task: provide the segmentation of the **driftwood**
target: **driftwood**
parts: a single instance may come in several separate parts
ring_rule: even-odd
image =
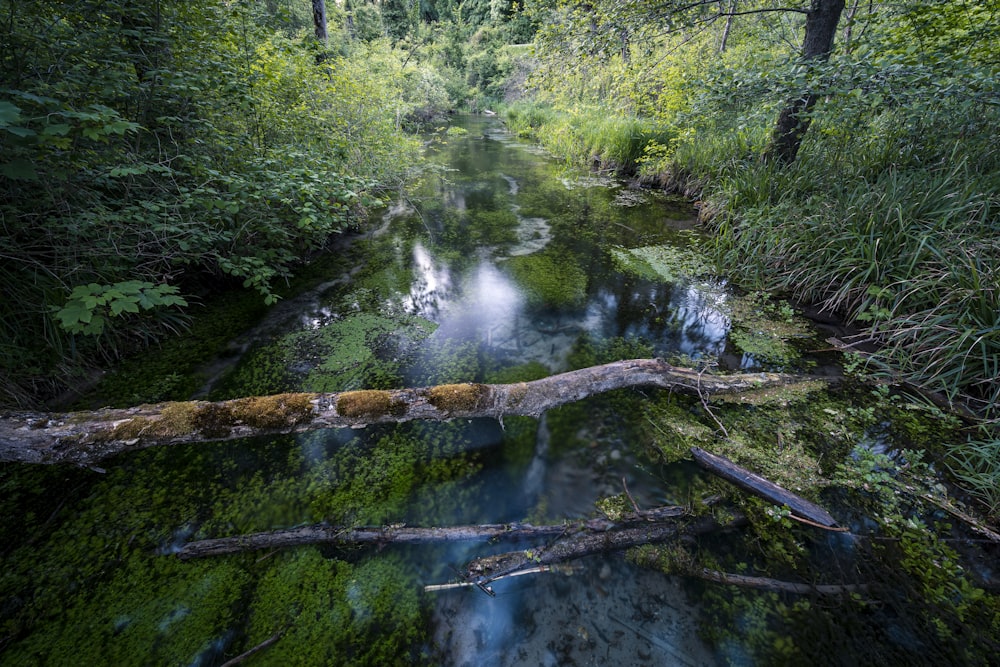
[[[506,416],[540,416],[546,410],[600,393],[628,387],[653,386],[691,394],[733,393],[794,382],[802,378],[774,373],[711,375],[672,366],[659,359],[639,359],[611,363],[517,384],[459,384],[399,390],[367,390],[325,394],[297,393],[214,402],[196,401],[163,403],[124,409],[109,409],[59,414],[23,412],[0,415],[0,462],[67,463],[89,466],[106,457],[158,445],[214,441],[327,428],[358,428],[379,423],[483,417],[501,419]]]
[[[209,539],[191,542],[182,547],[177,554],[180,559],[225,555],[253,550],[283,548],[313,544],[367,545],[407,544],[436,542],[509,540],[556,537],[581,531],[596,533],[612,531],[624,524],[640,521],[659,522],[674,520],[687,514],[684,508],[671,506],[651,509],[639,515],[627,513],[616,523],[603,519],[593,519],[586,522],[536,526],[528,523],[489,524],[448,527],[413,527],[402,525],[356,528],[322,525],[304,526],[290,529],[232,537]]]
[[[823,508],[794,494],[764,478],[737,465],[725,458],[705,451],[697,447],[692,447],[690,451],[698,464],[707,470],[747,491],[776,504],[787,506],[794,515],[802,518],[826,528],[833,528],[837,526],[836,520]]]

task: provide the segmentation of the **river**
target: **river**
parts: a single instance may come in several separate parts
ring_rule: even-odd
[[[493,553],[544,546],[544,542],[369,548],[312,547],[182,562],[173,555],[188,541],[314,524],[439,526],[527,521],[555,523],[595,516],[601,498],[628,496],[641,507],[694,503],[710,490],[685,457],[663,455],[670,440],[655,414],[703,420],[683,432],[683,442],[715,442],[708,404],[675,403],[662,392],[629,390],[589,399],[533,419],[475,420],[334,430],[265,439],[161,448],[117,457],[105,472],[25,467],[3,475],[7,546],[3,576],[4,664],[219,665],[250,650],[246,665],[678,665],[753,664],[752,649],[799,657],[817,651],[864,663],[879,640],[886,642],[885,656],[921,655],[920,619],[906,619],[906,603],[866,607],[849,619],[802,598],[730,597],[728,590],[635,565],[618,553],[587,557],[558,570],[494,581],[492,596],[475,587],[432,588],[457,581],[468,560]],[[691,203],[561,165],[545,153],[510,136],[496,117],[464,116],[426,138],[427,163],[418,185],[380,211],[329,260],[330,272],[318,286],[284,301],[212,367],[200,396],[222,398],[292,391],[335,391],[469,382],[517,382],[617,359],[658,356],[705,368],[823,370],[823,355],[800,356],[797,341],[817,339],[793,314],[734,294],[700,254],[701,239]],[[820,467],[787,443],[815,429],[836,453],[826,469],[853,458],[850,427],[866,423],[870,451],[892,451],[893,436],[871,409],[828,403],[805,405],[794,423],[741,424],[776,447],[761,463],[777,476],[799,465]],[[855,541],[835,535],[818,540],[807,560],[842,569],[846,581],[857,571]],[[794,559],[775,545],[721,538],[705,548],[738,561]],[[768,622],[766,608],[798,619],[792,626],[798,647]],[[785,319],[781,336],[769,339],[759,317],[764,310]],[[853,514],[854,530],[872,528],[874,522]],[[796,541],[779,542],[782,549],[807,551]]]

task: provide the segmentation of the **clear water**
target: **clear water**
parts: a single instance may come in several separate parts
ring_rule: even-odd
[[[565,572],[529,575],[494,582],[495,598],[470,587],[424,593],[423,586],[447,583],[470,559],[531,544],[477,544],[357,550],[322,547],[182,563],[170,555],[191,539],[230,536],[314,523],[443,525],[572,519],[594,515],[596,499],[629,491],[642,507],[685,502],[688,476],[682,468],[653,465],[632,444],[627,430],[644,393],[624,392],[551,412],[542,419],[482,420],[315,432],[299,436],[153,449],[108,461],[108,472],[19,468],[1,478],[12,513],[3,530],[17,544],[6,547],[3,611],[4,627],[3,664],[220,664],[281,631],[282,638],[253,659],[259,664],[406,664],[417,660],[449,665],[704,665],[718,657],[696,635],[698,608],[673,578],[631,566],[619,554],[582,559]],[[669,243],[687,249],[697,237],[690,205],[567,168],[508,135],[496,119],[466,116],[453,123],[467,133],[439,133],[428,140],[427,154],[438,167],[425,173],[422,186],[376,214],[369,229],[342,251],[345,259],[321,286],[280,303],[266,320],[234,344],[239,353],[207,370],[213,379],[200,395],[222,397],[300,390],[323,391],[475,381],[508,381],[506,372],[556,373],[576,364],[655,354],[715,359],[725,347],[728,324],[718,283],[648,280],[616,269],[611,250]]]
[[[432,322],[433,334],[421,339],[408,330],[381,336],[373,355],[392,364],[399,385],[416,386],[452,381],[489,380],[488,374],[534,362],[551,374],[570,369],[570,357],[583,338],[597,347],[612,339],[626,340],[647,354],[716,358],[725,346],[728,322],[721,307],[722,289],[713,283],[647,281],[616,269],[608,250],[669,243],[686,248],[696,236],[691,205],[654,192],[629,190],[616,181],[562,167],[541,151],[513,139],[496,119],[463,116],[451,124],[467,133],[436,134],[428,143],[427,156],[442,168],[425,175],[423,189],[400,198],[373,220],[371,232],[353,243],[362,249],[364,268],[352,267],[352,281],[335,279],[275,318],[278,331],[320,331],[364,311]],[[494,582],[495,598],[470,587],[436,592],[426,596],[431,622],[425,641],[438,662],[457,665],[705,664],[715,659],[695,633],[697,610],[673,579],[627,564],[620,554],[583,559],[566,574],[538,574]],[[479,470],[458,483],[461,504],[439,500],[406,510],[392,518],[415,524],[493,523],[531,519],[556,521],[593,515],[597,498],[623,493],[623,481],[637,501],[647,507],[681,500],[685,488],[675,472],[660,469],[636,456],[615,420],[581,421],[570,442],[553,443],[546,418],[529,427],[535,431],[528,455],[511,454],[503,424],[488,420],[420,427],[419,438],[457,437],[475,457]],[[459,567],[472,558],[525,545],[461,544],[409,551],[417,583],[438,584],[453,580]],[[304,361],[290,389],[346,389],[370,386],[377,380],[363,372],[321,387],[309,385],[321,360]],[[345,434],[306,435],[299,439],[319,461]],[[347,296],[360,285],[375,285],[366,302]],[[512,265],[532,256],[546,258],[527,270]],[[262,326],[257,341],[273,339],[276,329]],[[376,439],[376,434],[352,433],[350,437]]]

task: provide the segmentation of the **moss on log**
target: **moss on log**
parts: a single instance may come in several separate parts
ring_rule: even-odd
[[[0,415],[0,462],[65,463],[90,466],[109,456],[153,446],[225,440],[268,434],[297,432],[328,428],[359,428],[378,423],[469,418],[538,417],[547,410],[600,393],[629,387],[650,386],[691,394],[733,393],[802,381],[801,377],[772,373],[715,375],[673,366],[659,359],[637,359],[610,363],[560,374],[530,382],[511,384],[456,384],[383,391],[356,391],[337,393],[292,393],[215,402],[196,401],[163,403],[129,408],[55,414],[51,413],[19,412]]]

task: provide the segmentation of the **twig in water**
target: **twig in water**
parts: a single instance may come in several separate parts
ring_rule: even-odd
[[[447,583],[448,584],[424,585],[424,592],[431,592],[476,586],[492,597],[495,597],[495,593],[487,584],[504,579],[523,575],[547,572],[561,572],[569,574],[573,572],[572,567],[546,566],[540,566],[522,570],[500,576],[494,579],[490,579],[484,582],[476,582],[470,581]]]
[[[624,490],[627,496],[631,502],[637,516],[642,517],[644,513],[639,507],[628,489],[625,476],[622,477],[622,482]]]
[[[729,435],[727,430],[720,420],[716,416],[709,406],[705,397],[701,390],[701,374],[699,371],[698,378],[697,393],[702,405],[705,410],[720,428],[724,436],[728,441]]]
[[[278,641],[286,629],[282,629],[264,641],[245,652],[224,663],[221,667],[232,667],[241,663],[248,658]]]

